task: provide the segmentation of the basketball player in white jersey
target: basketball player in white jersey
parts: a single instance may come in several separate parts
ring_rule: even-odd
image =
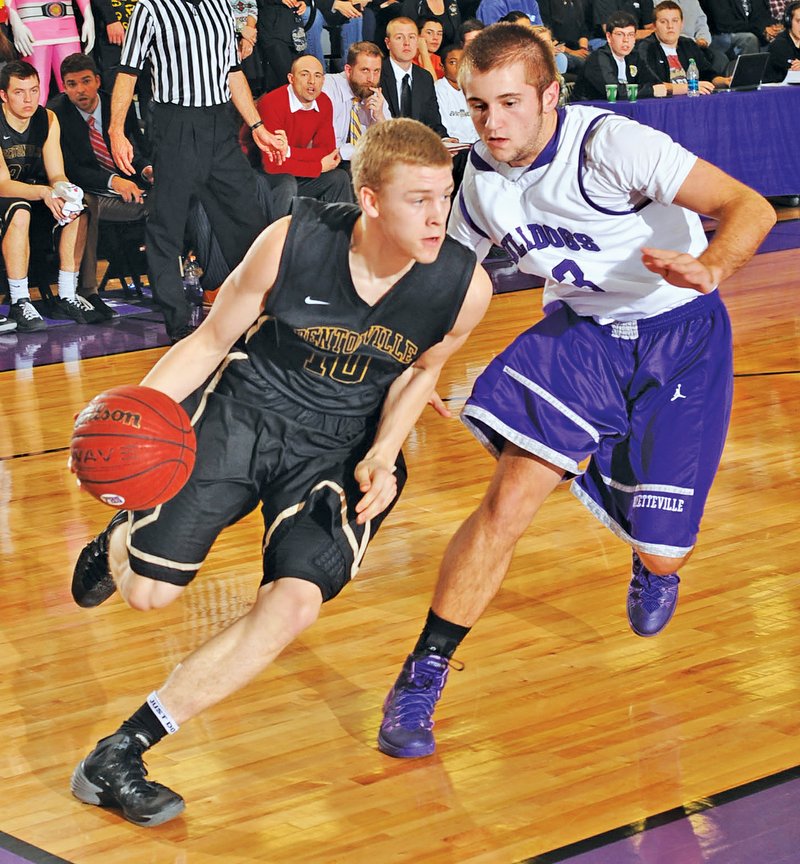
[[[479,376],[461,418],[498,461],[495,474],[479,507],[456,532],[445,553],[428,620],[385,703],[378,743],[383,752],[398,757],[428,756],[434,749],[432,713],[444,686],[452,653],[500,588],[518,540],[546,498],[562,480],[574,477],[572,491],[588,510],[632,548],[633,564],[627,606],[629,625],[638,636],[653,636],[664,628],[676,609],[680,569],[694,549],[703,507],[723,449],[732,398],[732,355],[729,319],[715,287],[749,260],[776,219],[765,199],[654,130],[600,109],[578,106],[558,109],[559,88],[552,53],[536,34],[511,24],[486,27],[466,49],[458,76],[481,141],[474,147],[447,231],[484,258],[493,243],[502,245],[523,272],[545,277],[545,318],[518,338]],[[707,243],[698,212],[719,220],[713,240]]]

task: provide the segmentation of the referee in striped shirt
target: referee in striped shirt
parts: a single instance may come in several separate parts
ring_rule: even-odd
[[[256,198],[252,170],[239,147],[231,100],[251,129],[257,145],[280,163],[286,150],[286,136],[280,131],[273,135],[262,124],[238,58],[230,0],[139,0],[130,19],[113,92],[109,135],[114,159],[123,170],[132,172],[133,149],[124,132],[124,120],[131,103],[136,81],[149,58],[152,68],[152,133],[154,181],[146,233],[148,274],[154,297],[163,310],[167,332],[173,343],[190,333],[190,310],[185,299],[178,265],[191,196],[196,194],[206,210],[219,245],[232,270],[238,264],[266,222]]]

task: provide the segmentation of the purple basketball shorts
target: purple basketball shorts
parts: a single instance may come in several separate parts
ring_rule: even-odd
[[[705,503],[724,448],[732,398],[732,342],[729,318],[717,291],[652,318],[601,325],[562,306],[513,341],[480,375],[462,412],[462,421],[496,457],[508,441],[575,476],[572,492],[594,515],[624,541],[652,554],[681,558],[694,547]]]

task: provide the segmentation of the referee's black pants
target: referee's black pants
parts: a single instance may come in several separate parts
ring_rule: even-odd
[[[222,253],[232,270],[237,265],[266,224],[266,220],[255,196],[253,172],[239,146],[237,130],[230,104],[203,108],[191,108],[162,103],[153,103],[152,127],[154,182],[146,234],[148,274],[155,300],[162,307],[168,336],[175,337],[189,324],[190,310],[184,295],[178,260],[183,251],[184,234],[192,195],[196,195],[203,204]]]

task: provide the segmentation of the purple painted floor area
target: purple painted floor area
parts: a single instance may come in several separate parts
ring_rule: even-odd
[[[0,864],[30,864],[29,859],[22,858],[12,853],[0,849]]]
[[[119,313],[119,317],[98,324],[80,325],[68,321],[46,319],[49,329],[33,333],[0,333],[0,371],[17,370],[23,371],[32,367],[128,352],[168,345],[162,316],[150,303],[127,301],[119,291],[105,294],[103,299]],[[8,315],[8,307],[0,304],[0,314]],[[38,303],[41,313],[45,314],[43,307]]]
[[[800,860],[800,820],[796,817],[800,807],[800,779],[793,779],[705,809],[707,802],[699,802],[696,808],[688,807],[689,815],[655,827],[631,826],[636,833],[589,851],[561,856],[555,853],[534,858],[534,862],[563,861],[569,864],[798,864]]]

